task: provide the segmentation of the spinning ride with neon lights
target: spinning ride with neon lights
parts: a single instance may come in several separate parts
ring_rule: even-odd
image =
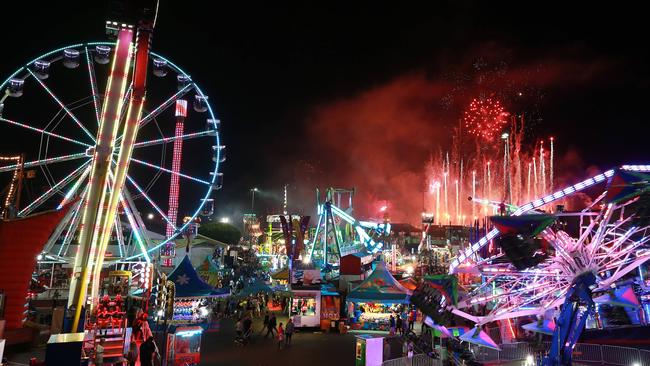
[[[24,170],[35,170],[35,178],[26,180],[17,214],[20,218],[39,211],[60,207],[76,197],[81,197],[45,246],[46,260],[68,262],[74,258],[77,232],[88,193],[92,159],[98,145],[98,129],[105,100],[104,90],[116,44],[112,42],[92,42],[73,45],[48,52],[27,63],[12,74],[0,87],[4,92],[0,102],[3,106],[0,122],[0,131],[18,141],[34,141],[29,144],[16,145],[15,149],[25,153]],[[154,77],[149,79],[150,85],[126,177],[126,183],[119,198],[119,213],[114,221],[109,256],[121,260],[138,260],[152,255],[157,248],[173,241],[200,212],[206,202],[210,203],[211,192],[221,186],[220,164],[225,159],[219,137],[219,125],[207,97],[185,71],[163,56],[150,52]],[[120,143],[124,137],[121,128],[114,138],[116,147],[112,155],[112,170],[117,163]],[[132,83],[121,96],[120,109],[125,112],[133,87]],[[154,243],[146,226],[155,231],[166,232],[165,238]],[[159,221],[145,223],[141,215],[154,212]],[[12,174],[15,168],[11,163],[0,168],[0,175]],[[184,224],[176,224],[178,212],[193,219]],[[181,159],[181,147],[192,154],[192,159]],[[179,185],[184,198],[179,207]],[[187,109],[188,98],[194,110]]]
[[[619,281],[650,259],[650,165],[625,165],[617,169],[610,170],[521,206],[509,217],[492,218],[495,228],[453,260],[450,266],[450,273],[458,273],[466,265],[473,261],[484,281],[456,304],[447,307],[455,314],[475,322],[479,326],[490,322],[525,316],[543,316],[560,307],[554,342],[547,364],[565,364],[570,361],[571,350],[583,329],[586,318],[594,309],[593,296],[613,291]],[[551,217],[535,210],[586,191],[599,195],[581,211],[568,213],[560,212]],[[501,246],[504,252],[485,258],[479,254],[492,238]],[[569,229],[554,219],[573,220],[578,224],[576,230]],[[540,239],[549,246],[547,250],[541,250],[532,239]],[[475,305],[486,305],[485,313],[474,312]],[[534,257],[523,258],[532,251]],[[555,343],[565,345],[559,349]]]
[[[368,221],[359,221],[352,216],[353,207],[352,203],[355,190],[349,189],[327,188],[323,202],[317,189],[317,203],[318,221],[314,235],[307,247],[310,247],[308,256],[302,260],[313,263],[327,272],[338,269],[341,256],[364,251],[374,255],[380,251],[384,245],[382,241],[386,235],[390,234],[390,223],[376,223]],[[346,194],[348,198],[348,204],[346,208],[341,208],[344,203],[342,199]]]

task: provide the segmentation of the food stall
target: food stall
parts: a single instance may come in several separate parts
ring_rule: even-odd
[[[313,285],[311,286],[302,286],[292,288],[291,292],[290,315],[292,317],[295,327],[320,327],[321,311],[321,290],[320,285]]]
[[[165,365],[172,366],[177,366],[198,365],[200,362],[200,352],[201,338],[203,330],[200,326],[189,326],[187,327],[180,327],[176,328],[175,333],[167,333],[167,341],[165,357],[167,361]]]
[[[352,330],[368,330],[389,331],[391,314],[395,316],[403,311],[405,307],[409,302],[411,292],[399,283],[391,274],[387,269],[384,262],[377,262],[375,269],[364,281],[353,289],[348,295],[346,300],[347,304],[347,311]]]

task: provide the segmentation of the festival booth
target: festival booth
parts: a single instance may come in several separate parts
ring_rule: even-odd
[[[276,272],[271,275],[271,283],[274,289],[276,289],[286,291],[288,286],[289,278],[289,269],[285,267],[285,268],[282,269]]]
[[[341,297],[334,286],[327,284],[323,284],[321,286],[320,315],[320,326],[323,331],[342,331],[342,327],[340,327],[340,321]]]
[[[295,268],[291,274],[291,289],[290,316],[292,317],[295,327],[321,327],[321,273],[319,269],[309,268]]]
[[[211,286],[217,288],[221,287],[222,271],[220,271],[211,259],[211,255],[207,255],[203,261],[200,265],[196,267],[196,271],[200,278],[205,282]]]
[[[410,295],[410,291],[400,284],[391,274],[386,267],[385,262],[378,262],[373,272],[359,285],[350,292],[347,297],[347,308],[352,330],[371,330],[388,331],[390,327],[390,319],[391,314],[398,314],[402,312],[405,305],[409,303]]]
[[[190,326],[186,327],[178,327],[174,333],[167,334],[167,341],[165,357],[167,361],[165,365],[172,366],[198,365],[200,362],[200,355],[201,335],[204,329],[199,326]]]
[[[173,313],[170,323],[177,326],[182,325],[197,325],[208,326],[209,316],[211,312],[210,307],[212,300],[216,298],[229,296],[229,290],[225,289],[216,289],[201,279],[193,267],[187,254],[176,268],[169,275],[167,279],[175,284],[175,291]]]

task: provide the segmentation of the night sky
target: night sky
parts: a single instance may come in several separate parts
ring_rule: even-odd
[[[202,86],[222,123],[222,141],[227,147],[224,187],[215,197],[218,215],[236,216],[250,209],[250,187],[257,187],[262,191],[256,198],[256,211],[261,214],[278,212],[281,206],[282,184],[289,183],[290,209],[309,212],[314,209],[314,187],[357,186],[360,200],[392,199],[392,205],[414,206],[407,195],[395,195],[391,190],[410,190],[421,196],[423,167],[430,154],[450,148],[450,129],[457,124],[464,107],[474,96],[497,95],[512,114],[523,113],[530,118],[529,143],[540,137],[556,136],[558,162],[569,166],[572,175],[621,163],[649,163],[647,105],[650,78],[646,12],[629,4],[626,9],[606,8],[593,9],[594,4],[574,5],[537,1],[534,8],[502,3],[451,1],[423,7],[412,4],[385,6],[375,2],[300,4],[237,2],[210,2],[214,8],[203,7],[207,2],[162,1],[153,43],[154,50],[172,58]],[[24,62],[45,51],[79,41],[104,40],[105,9],[91,2],[48,2],[37,5],[24,1],[12,6],[23,8],[4,12],[4,29],[0,36],[3,49],[0,70],[2,79]],[[372,216],[370,205],[359,202],[362,216]],[[393,175],[406,178],[393,184]]]

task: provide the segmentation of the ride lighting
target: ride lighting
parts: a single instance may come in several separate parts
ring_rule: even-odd
[[[65,49],[63,53],[64,55],[64,59],[63,63],[65,67],[69,69],[73,69],[79,66],[80,53],[78,50],[72,49]]]
[[[94,58],[95,61],[100,64],[108,64],[110,60],[109,56],[111,49],[109,46],[103,45],[97,45],[95,49],[95,53]]]
[[[176,333],[176,336],[181,337],[189,337],[202,333],[202,328],[201,330],[197,330],[183,331]]]
[[[158,77],[163,77],[167,75],[168,71],[167,65],[168,63],[167,61],[159,58],[154,58],[153,61],[153,74]]]

